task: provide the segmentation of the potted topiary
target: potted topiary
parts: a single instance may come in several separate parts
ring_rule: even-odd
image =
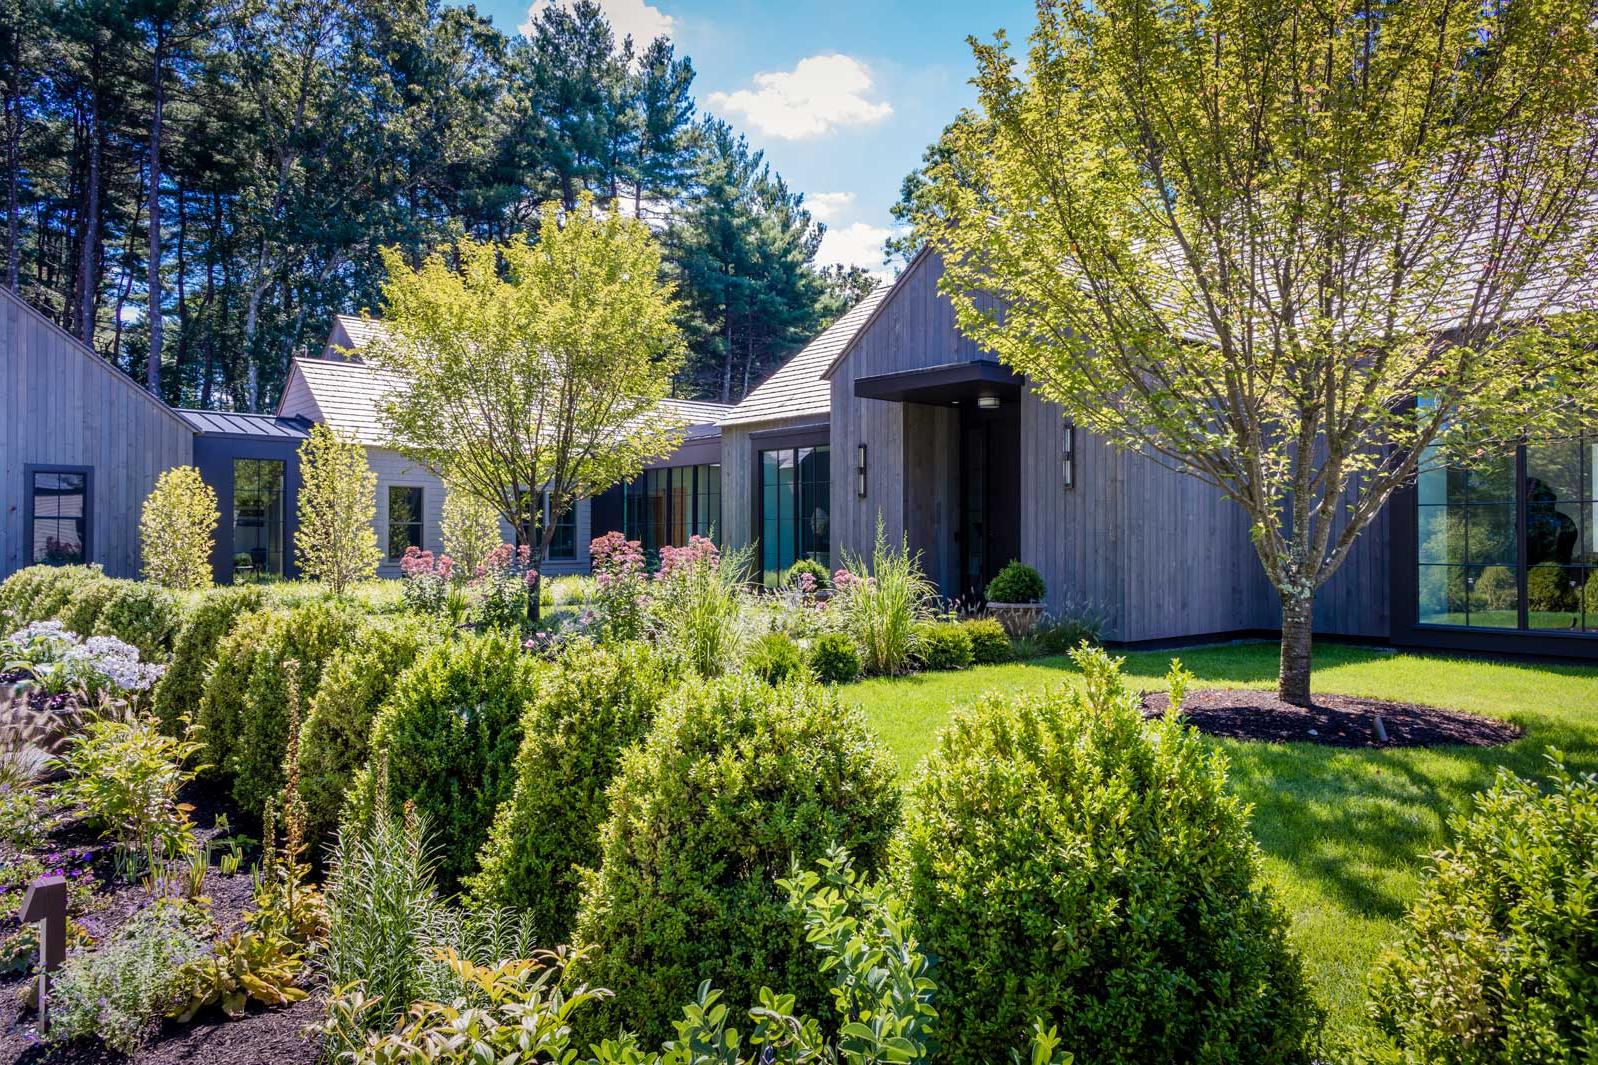
[[[1037,570],[1016,560],[1012,560],[1004,566],[987,587],[986,592],[988,614],[1000,622],[1011,637],[1020,637],[1028,634],[1035,628],[1043,616],[1046,585]]]

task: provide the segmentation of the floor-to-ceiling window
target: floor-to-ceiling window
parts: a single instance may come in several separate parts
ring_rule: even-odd
[[[822,446],[762,450],[759,454],[760,484],[760,559],[763,584],[776,587],[789,567],[802,558],[818,561],[827,566],[830,558],[830,448]]]
[[[1598,632],[1598,433],[1573,438],[1535,443],[1511,449],[1488,463],[1468,469],[1436,468],[1419,475],[1416,494],[1417,598],[1416,622],[1421,625],[1512,630]]]
[[[623,533],[627,538],[638,540],[646,553],[654,553],[664,546],[682,546],[694,535],[719,539],[720,517],[720,464],[703,465],[669,467],[646,470],[626,486],[623,499]]]
[[[281,460],[257,459],[234,459],[233,529],[234,579],[283,574],[285,514],[284,500],[285,462]]]

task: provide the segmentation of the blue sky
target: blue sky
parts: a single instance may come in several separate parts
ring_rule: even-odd
[[[750,0],[600,0],[618,30],[646,38],[663,29],[694,62],[698,105],[734,123],[789,182],[830,229],[819,258],[881,268],[880,241],[889,233],[890,211],[902,178],[954,113],[973,100],[968,34],[986,38],[1001,26],[1022,44],[1034,21],[1033,0],[1003,0],[965,4],[831,0],[775,3]],[[529,6],[563,0],[476,0],[478,10],[508,32],[527,21]]]

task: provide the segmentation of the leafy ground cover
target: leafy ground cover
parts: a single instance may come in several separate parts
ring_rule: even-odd
[[[1423,856],[1443,843],[1448,818],[1466,809],[1473,794],[1489,786],[1501,766],[1532,777],[1545,777],[1547,750],[1560,749],[1571,771],[1598,771],[1598,667],[1466,659],[1327,644],[1316,649],[1316,691],[1436,705],[1509,721],[1524,729],[1521,739],[1505,747],[1359,750],[1307,744],[1267,744],[1214,739],[1230,758],[1232,788],[1254,805],[1253,828],[1265,855],[1268,874],[1292,915],[1294,935],[1330,1016],[1329,1035],[1343,1042],[1366,1023],[1366,976],[1419,887]],[[866,680],[845,688],[910,777],[955,709],[989,690],[1027,693],[1078,679],[1069,658],[1059,657],[968,670]],[[1270,688],[1276,683],[1276,644],[1251,642],[1176,651],[1196,679],[1194,687]],[[1161,689],[1172,651],[1127,654],[1126,670],[1140,688]]]

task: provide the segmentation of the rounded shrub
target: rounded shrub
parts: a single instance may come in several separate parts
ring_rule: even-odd
[[[359,806],[369,808],[377,792],[375,774],[386,773],[390,813],[397,813],[411,801],[442,842],[437,871],[441,887],[451,891],[476,868],[476,857],[486,839],[498,808],[513,794],[524,711],[533,698],[539,679],[536,660],[523,653],[515,637],[498,632],[438,644],[424,651],[400,678],[376,717],[371,736],[371,765],[357,789]]]
[[[380,623],[368,624],[328,660],[304,720],[300,748],[300,790],[306,817],[305,836],[316,859],[337,827],[348,788],[358,772],[367,764],[373,721],[397,679],[414,660],[427,639],[425,626],[401,619],[385,619]]]
[[[973,642],[962,624],[951,622],[924,622],[916,628],[915,659],[922,668],[930,670],[961,670],[969,667],[973,661]]]
[[[1454,843],[1435,857],[1419,899],[1412,905],[1397,944],[1377,963],[1369,994],[1381,1044],[1369,1047],[1368,1060],[1466,1064],[1586,1061],[1598,1051],[1593,1019],[1598,1008],[1598,911],[1594,886],[1598,881],[1598,777],[1573,777],[1555,761],[1553,786],[1545,793],[1533,783],[1502,770],[1492,789],[1476,797],[1474,810],[1454,823]]]
[[[58,611],[56,616],[68,630],[83,636],[94,635],[101,614],[118,590],[118,585],[125,582],[116,579],[97,577],[79,583],[73,588],[67,601]]]
[[[171,662],[154,690],[153,708],[168,733],[174,735],[183,716],[197,714],[208,675],[220,643],[241,616],[260,608],[263,596],[258,588],[246,586],[209,589],[189,610],[174,640]]]
[[[1515,610],[1519,593],[1515,575],[1507,566],[1486,566],[1481,572],[1474,585],[1474,590],[1479,603],[1492,610]]]
[[[1543,562],[1529,568],[1526,575],[1528,608],[1533,611],[1548,612],[1561,612],[1573,610],[1577,606],[1575,596],[1564,568],[1556,562]]]
[[[71,566],[41,565],[25,566],[0,583],[0,630],[8,633],[35,621],[56,619],[68,604],[77,590],[85,585],[105,580],[99,565]]]
[[[1095,650],[1075,653],[1084,685],[1017,700],[990,695],[973,709],[957,714],[914,782],[895,870],[925,952],[938,959],[939,1030],[949,1062],[1005,1061],[1034,1020],[1057,1027],[1062,1045],[1087,1062],[1309,1061],[1321,1021],[1298,959],[1287,943],[1287,920],[1261,883],[1259,852],[1249,830],[1247,805],[1227,791],[1224,756],[1172,718],[1146,726],[1116,661]],[[1179,697],[1183,677],[1172,675],[1173,688]]]
[[[611,813],[600,834],[601,866],[585,885],[574,941],[586,954],[573,968],[572,979],[615,990],[594,1030],[599,1033],[623,1024],[649,1042],[667,1037],[702,980],[712,979],[734,1010],[754,1004],[763,985],[796,995],[799,1012],[829,1009],[828,983],[798,915],[775,882],[798,866],[812,867],[834,841],[849,850],[866,873],[880,869],[899,815],[894,763],[872,740],[857,712],[845,709],[834,693],[813,684],[766,685],[747,677],[732,677],[701,685],[686,685],[670,700],[642,745],[626,752],[610,792]]]
[[[255,817],[283,785],[283,764],[288,734],[288,660],[297,660],[301,715],[315,696],[327,660],[353,639],[361,624],[358,614],[326,603],[312,603],[287,611],[261,611],[242,616],[218,646],[216,662],[202,697],[198,719],[203,729],[200,738],[207,745],[206,761],[230,781],[232,797],[246,813]]]
[[[801,677],[806,667],[804,658],[798,646],[791,637],[782,633],[768,633],[757,640],[751,647],[744,664],[746,671],[770,684],[777,684]]]
[[[845,633],[831,632],[818,635],[809,648],[808,663],[814,676],[824,683],[848,683],[858,678],[861,668],[860,656],[853,640]]]
[[[1038,570],[1013,559],[1005,565],[989,584],[986,590],[986,601],[1004,603],[1034,603],[1043,601],[1046,591],[1045,583]]]
[[[992,618],[978,618],[965,621],[961,625],[971,644],[973,664],[994,664],[1009,661],[1014,655],[1014,649],[1009,636],[1001,623]]]
[[[137,648],[143,660],[162,662],[170,658],[174,641],[183,619],[181,604],[173,594],[160,586],[144,581],[119,581],[111,582],[111,591],[95,621],[93,634],[114,636]]]
[[[800,559],[791,565],[783,576],[782,583],[784,587],[796,587],[801,574],[808,574],[814,580],[816,589],[823,589],[829,585],[830,575],[826,567],[821,563],[813,559]]]
[[[610,648],[580,645],[563,655],[545,674],[523,718],[523,741],[516,759],[514,793],[499,809],[480,860],[480,872],[470,881],[474,899],[489,907],[509,907],[528,912],[544,944],[568,942],[579,898],[582,871],[599,863],[599,830],[609,811],[606,792],[624,751],[645,737],[659,710],[676,685],[676,670],[644,644],[631,644]]]

